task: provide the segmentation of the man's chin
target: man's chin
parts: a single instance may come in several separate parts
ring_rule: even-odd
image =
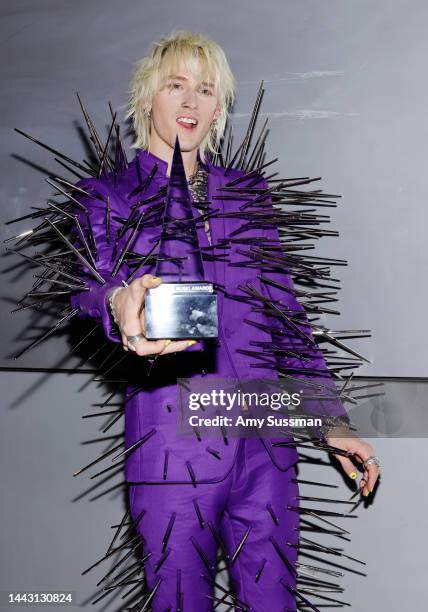
[[[198,149],[202,142],[203,138],[201,139],[200,137],[196,138],[195,135],[178,133],[178,135],[180,146],[180,150],[183,152],[190,152]],[[173,149],[175,146],[175,134],[171,145]]]
[[[182,153],[185,152],[190,152],[194,151],[198,149],[201,143],[200,141],[190,143],[188,142],[182,142],[179,136],[180,144],[180,150]],[[175,140],[172,146],[173,149],[175,146]]]

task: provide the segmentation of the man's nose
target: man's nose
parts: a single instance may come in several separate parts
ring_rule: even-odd
[[[196,92],[192,89],[187,89],[184,94],[183,100],[182,102],[183,106],[187,106],[192,108],[196,108],[197,104],[197,96]]]

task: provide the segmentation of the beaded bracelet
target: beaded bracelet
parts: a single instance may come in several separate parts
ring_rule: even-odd
[[[119,291],[129,286],[125,281],[122,281],[123,285],[124,286],[119,286],[114,288],[108,295],[108,301],[111,313],[113,320],[116,325],[119,325],[113,303],[114,298]]]

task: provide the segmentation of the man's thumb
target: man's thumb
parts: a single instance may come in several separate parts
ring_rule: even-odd
[[[161,278],[150,274],[144,274],[140,279],[140,286],[144,291],[148,288],[155,286],[158,286],[160,281],[161,281]]]

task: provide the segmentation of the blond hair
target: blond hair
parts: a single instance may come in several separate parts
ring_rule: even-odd
[[[125,118],[132,118],[136,139],[130,147],[148,149],[150,141],[150,117],[148,113],[154,94],[158,91],[168,74],[173,73],[181,61],[198,81],[211,80],[214,85],[214,93],[220,105],[220,115],[199,146],[200,155],[203,160],[206,149],[215,154],[218,150],[218,146],[223,135],[230,110],[234,101],[235,93],[235,81],[223,49],[216,42],[201,34],[183,30],[173,32],[153,43],[149,55],[136,62],[136,68],[130,85],[128,107]]]

